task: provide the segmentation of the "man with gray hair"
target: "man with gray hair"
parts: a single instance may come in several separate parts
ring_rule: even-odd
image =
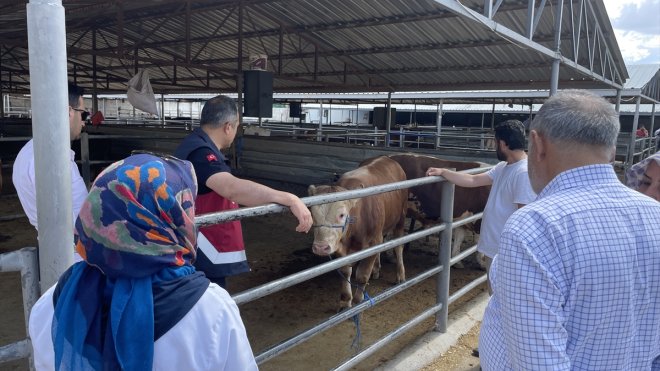
[[[536,201],[517,211],[509,218],[502,233],[500,249],[491,269],[491,282],[494,292],[485,313],[480,336],[481,364],[484,370],[564,370],[575,369],[598,370],[660,370],[660,229],[656,223],[660,218],[660,203],[622,185],[609,162],[613,154],[619,129],[618,116],[609,102],[587,91],[567,90],[547,99],[530,126],[528,172],[532,186],[539,196]]]

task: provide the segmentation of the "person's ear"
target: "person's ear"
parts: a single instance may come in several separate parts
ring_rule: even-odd
[[[546,157],[547,153],[547,144],[544,137],[535,130],[531,130],[529,136],[529,140],[530,144],[533,149],[530,154],[535,162],[542,161]]]

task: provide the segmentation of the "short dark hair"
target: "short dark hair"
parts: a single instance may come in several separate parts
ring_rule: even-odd
[[[79,101],[80,97],[82,97],[84,93],[84,88],[78,86],[74,84],[69,82],[68,85],[68,95],[69,105],[73,108],[79,108]]]
[[[200,125],[205,126],[212,126],[217,127],[227,123],[233,123],[238,120],[238,112],[236,102],[231,98],[222,95],[218,95],[205,103],[202,110],[200,120]]]
[[[495,125],[495,140],[502,140],[506,143],[510,150],[524,150],[525,146],[525,129],[523,124],[518,120],[508,120]]]

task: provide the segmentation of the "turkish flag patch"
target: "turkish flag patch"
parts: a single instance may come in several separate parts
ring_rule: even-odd
[[[211,162],[216,161],[218,161],[216,156],[213,154],[208,154],[206,157],[207,161]]]

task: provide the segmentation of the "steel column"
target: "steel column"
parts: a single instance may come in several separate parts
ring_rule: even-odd
[[[441,133],[442,124],[443,108],[443,101],[442,98],[437,106],[437,115],[436,128],[437,126],[436,133],[436,148],[440,147],[441,139],[440,137]]]
[[[385,146],[388,147],[390,146],[391,126],[391,109],[392,99],[391,101],[392,93],[388,92],[387,98],[386,111],[386,129],[387,133],[386,137]]]
[[[626,168],[629,168],[634,162],[635,149],[636,139],[636,132],[638,128],[639,116],[641,97],[639,94],[636,99],[636,106],[633,123],[631,133],[631,137],[628,150],[628,157],[626,163]]]
[[[440,218],[445,228],[441,233],[438,248],[439,265],[442,266],[442,271],[438,274],[436,290],[436,304],[443,304],[441,310],[437,313],[436,318],[435,330],[443,333],[447,331],[448,309],[448,305],[450,277],[450,269],[452,234],[454,191],[455,187],[454,184],[448,181],[443,181],[441,189],[441,205]]]
[[[38,216],[39,253],[41,285],[41,290],[46,291],[73,262],[73,249],[72,196],[70,166],[70,139],[69,108],[67,84],[67,71],[65,15],[61,0],[31,0],[27,5],[27,22],[28,28],[30,84],[35,164],[35,170]]]

